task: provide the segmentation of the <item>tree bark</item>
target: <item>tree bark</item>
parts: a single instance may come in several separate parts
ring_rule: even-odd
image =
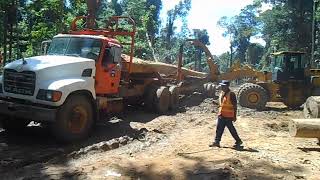
[[[320,138],[320,119],[294,119],[289,122],[289,131],[290,135],[294,137],[309,138]]]

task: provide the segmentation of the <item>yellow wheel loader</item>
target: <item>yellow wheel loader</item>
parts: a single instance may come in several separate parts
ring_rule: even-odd
[[[304,57],[305,53],[303,52],[284,51],[280,52],[272,53],[271,64],[271,72],[272,76],[264,80],[266,81],[258,81],[254,83],[246,83],[241,86],[238,95],[239,104],[244,107],[252,108],[256,109],[261,110],[265,108],[267,102],[283,102],[287,107],[292,108],[297,108],[301,106],[306,100],[310,96],[315,95],[319,95],[320,85],[320,69],[311,69],[309,65]]]

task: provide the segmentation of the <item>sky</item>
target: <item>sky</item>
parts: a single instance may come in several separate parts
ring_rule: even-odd
[[[230,42],[229,38],[222,37],[224,30],[217,26],[217,22],[222,16],[226,16],[231,17],[239,14],[242,8],[249,4],[253,3],[253,0],[192,0],[192,6],[188,16],[188,26],[190,30],[195,29],[207,29],[210,38],[210,42],[209,49],[213,55],[219,55],[230,50]],[[166,12],[174,7],[180,0],[163,0],[163,8],[161,13],[161,17],[165,19]],[[261,39],[252,38],[250,42],[257,42],[263,45],[266,43]],[[268,6],[263,6],[262,10],[268,9]]]

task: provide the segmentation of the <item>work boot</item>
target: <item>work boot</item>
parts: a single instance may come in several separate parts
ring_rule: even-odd
[[[234,146],[232,147],[237,148],[241,147],[241,146],[243,143],[241,140],[237,142],[236,142]]]
[[[210,144],[209,147],[220,147],[220,143],[216,142],[214,142]]]

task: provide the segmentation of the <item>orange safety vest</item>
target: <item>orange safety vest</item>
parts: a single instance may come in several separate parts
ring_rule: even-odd
[[[230,95],[230,90],[224,97],[224,92],[221,92],[220,96],[219,97],[219,104],[220,104],[218,116],[219,115],[223,116],[221,117],[229,118],[233,118],[235,117],[235,113],[233,105],[231,102]]]

